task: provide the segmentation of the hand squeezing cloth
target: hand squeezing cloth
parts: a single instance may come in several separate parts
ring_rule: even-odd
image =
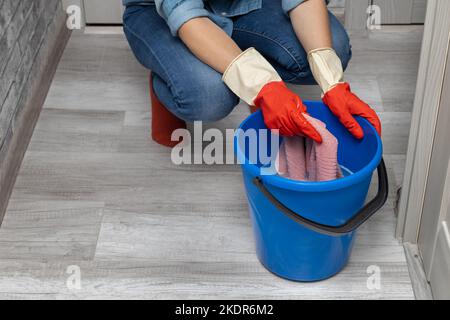
[[[342,177],[342,173],[339,166],[337,159],[338,141],[326,128],[324,123],[304,113],[305,117],[313,126],[322,137],[322,143],[320,144],[310,139],[299,136],[289,137],[284,137],[277,158],[277,171],[282,176],[293,180],[308,181],[327,181]]]

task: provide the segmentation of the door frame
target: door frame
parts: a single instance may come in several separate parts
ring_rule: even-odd
[[[431,158],[435,139],[436,124],[443,92],[445,70],[448,62],[447,57],[449,49],[450,31],[450,21],[448,17],[450,13],[450,0],[428,0],[427,10],[417,84],[409,138],[403,185],[400,198],[396,231],[397,238],[404,242],[417,243],[421,221],[427,182],[429,174]]]

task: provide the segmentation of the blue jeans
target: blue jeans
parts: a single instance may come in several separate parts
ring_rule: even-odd
[[[186,121],[215,121],[227,116],[239,102],[239,98],[230,91],[221,79],[222,75],[196,58],[182,42],[179,38],[172,36],[166,23],[158,14],[154,6],[135,6],[128,6],[124,14],[124,31],[131,48],[139,62],[147,68],[152,70],[154,90],[160,101],[176,116]],[[307,60],[307,54],[295,34],[290,21],[282,10],[281,1],[265,0],[261,9],[233,19],[234,25],[232,37],[242,50],[253,46],[270,61],[285,82],[297,84],[315,84]],[[334,48],[341,60],[345,69],[351,57],[351,48],[348,35],[339,21],[330,12],[330,19]]]

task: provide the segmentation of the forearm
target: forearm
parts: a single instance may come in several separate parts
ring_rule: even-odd
[[[308,60],[311,71],[314,78],[325,94],[332,88],[338,84],[343,82],[343,73],[342,62],[332,47],[332,39],[330,27],[328,11],[324,0],[307,0],[289,12],[293,27],[301,43],[308,55]]]
[[[208,18],[204,17],[192,19],[182,25],[178,32],[178,35],[183,42],[190,50],[193,54],[203,62],[207,64],[217,71],[223,73],[230,64],[242,51],[232,39],[219,27]]]
[[[320,48],[332,48],[332,40],[329,21],[328,11],[324,0],[308,0],[298,6],[289,12],[289,15],[295,32],[306,52],[310,52],[312,50]]]

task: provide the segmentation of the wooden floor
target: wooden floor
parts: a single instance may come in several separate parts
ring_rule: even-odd
[[[352,37],[354,56],[346,74],[354,90],[378,111],[383,122],[385,155],[391,182],[391,194],[385,208],[362,227],[358,235],[350,263],[340,274],[328,280],[315,283],[294,283],[277,278],[262,267],[256,258],[240,171],[237,166],[176,166],[170,162],[170,151],[153,143],[149,138],[149,106],[147,72],[134,59],[122,35],[73,35],[63,57],[21,169],[5,219],[0,229],[0,298],[59,298],[63,299],[114,298],[176,298],[373,299],[414,299],[403,248],[394,237],[395,216],[393,211],[396,191],[402,180],[422,32],[418,27],[402,27],[372,33],[369,38]],[[234,128],[249,112],[242,104],[227,119],[215,124],[221,128]],[[381,289],[369,289],[367,267],[377,265],[381,272]],[[70,276],[70,266],[78,266],[81,271],[81,289],[74,289],[65,285]],[[317,87],[296,87],[304,99],[319,99]]]

